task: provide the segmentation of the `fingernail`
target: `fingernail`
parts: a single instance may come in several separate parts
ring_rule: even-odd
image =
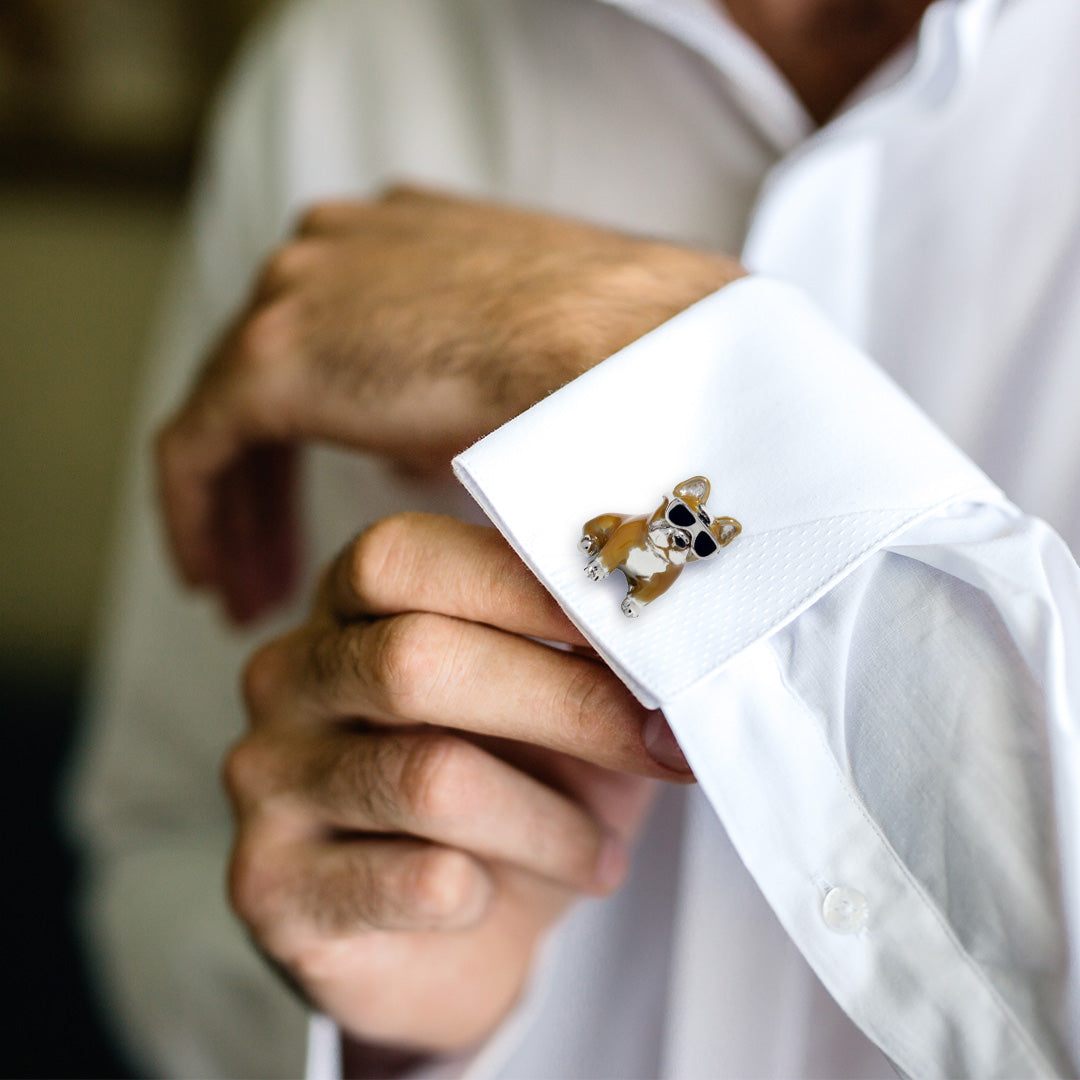
[[[667,768],[680,773],[689,773],[691,769],[677,741],[662,712],[654,711],[645,722],[642,731],[645,748],[651,757],[660,764]]]
[[[613,890],[621,884],[628,869],[629,859],[626,843],[616,835],[609,835],[600,852],[596,867],[596,881],[600,889],[606,892]]]

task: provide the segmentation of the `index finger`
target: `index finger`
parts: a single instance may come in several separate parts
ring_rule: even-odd
[[[588,643],[551,596],[494,528],[472,525],[442,515],[407,513],[386,518],[367,529],[342,552],[332,567],[324,586],[324,597],[334,615],[345,621],[366,616],[387,616],[412,611],[426,611],[490,625],[512,633],[578,645]]]
[[[279,303],[245,311],[226,333],[199,372],[184,401],[161,428],[155,442],[156,470],[161,508],[172,553],[183,576],[189,585],[221,585],[221,542],[216,530],[222,511],[222,480],[251,448],[268,444],[285,445],[294,441],[298,376],[289,343],[290,304]]]

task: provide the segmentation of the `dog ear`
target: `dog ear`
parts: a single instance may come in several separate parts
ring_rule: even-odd
[[[735,518],[725,517],[714,520],[714,525],[719,526],[716,535],[717,541],[722,546],[726,546],[741,533],[741,525]]]
[[[692,498],[704,504],[707,500],[711,490],[709,480],[703,476],[695,476],[677,485],[674,489],[674,494],[681,499]]]

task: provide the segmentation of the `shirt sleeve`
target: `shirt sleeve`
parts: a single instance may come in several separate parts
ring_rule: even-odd
[[[255,637],[226,632],[213,604],[178,590],[161,541],[150,469],[149,436],[168,410],[179,401],[201,355],[246,291],[253,268],[277,233],[271,186],[251,179],[265,176],[267,115],[275,96],[271,42],[264,37],[253,43],[219,106],[185,241],[181,248],[159,342],[148,370],[132,441],[120,530],[77,758],[67,794],[68,815],[88,864],[81,901],[84,938],[108,1013],[135,1065],[153,1075],[208,1076],[238,1075],[295,1076],[302,1069],[306,1012],[259,960],[225,901],[224,870],[230,839],[229,815],[218,780],[219,761],[242,729],[238,674]]]
[[[694,306],[473,447],[457,460],[458,475],[600,653],[645,704],[663,708],[710,802],[781,923],[839,1004],[905,1074],[921,1076],[1073,1075],[1080,1059],[1075,940],[1080,912],[1078,731],[1080,651],[1080,573],[1066,545],[1046,525],[1023,514],[795,290],[763,279],[747,279]],[[711,478],[710,512],[739,518],[744,532],[715,558],[688,567],[670,592],[630,620],[619,610],[623,578],[589,581],[576,543],[582,523],[601,512],[652,513],[662,493],[696,473]]]
[[[304,451],[305,564],[296,599],[251,632],[226,629],[214,603],[180,590],[162,543],[148,449],[154,429],[182,399],[201,358],[247,298],[253,276],[264,257],[290,232],[300,209],[323,198],[370,193],[406,169],[409,146],[384,145],[377,119],[416,81],[385,43],[398,28],[419,29],[402,5],[284,4],[256,25],[217,104],[160,332],[148,370],[132,441],[118,536],[78,753],[66,795],[67,816],[88,864],[81,901],[85,943],[107,1012],[133,1062],[149,1075],[296,1077],[303,1071],[307,1011],[258,956],[226,903],[224,878],[233,827],[219,777],[222,758],[245,726],[238,678],[258,642],[290,629],[306,616],[311,589],[326,561],[362,526],[398,510],[470,513],[476,508],[454,483],[404,483],[377,461],[324,446]],[[431,90],[413,99],[424,122],[409,126],[410,139],[446,128],[447,116],[430,110]],[[458,161],[424,175],[447,186],[468,178]],[[438,52],[440,23],[434,5],[423,41]],[[389,97],[382,97],[390,73],[400,76]],[[439,103],[456,116],[457,100]]]

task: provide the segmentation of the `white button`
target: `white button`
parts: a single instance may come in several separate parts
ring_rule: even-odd
[[[869,912],[866,897],[856,889],[845,887],[832,887],[826,894],[823,901],[822,912],[825,923],[831,929],[839,933],[855,933],[865,927],[868,921]]]

